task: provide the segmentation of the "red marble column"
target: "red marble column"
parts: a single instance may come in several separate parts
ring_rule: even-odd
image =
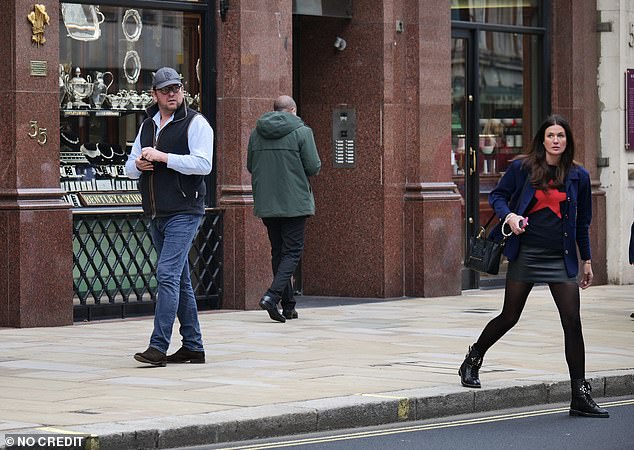
[[[449,2],[413,1],[412,6],[412,23],[406,26],[414,36],[410,37],[412,60],[409,77],[416,88],[416,96],[411,109],[412,133],[417,132],[418,146],[410,146],[407,153],[408,167],[408,182],[406,186],[406,248],[411,249],[405,264],[406,274],[406,295],[424,297],[461,294],[462,242],[461,216],[462,212],[462,200],[456,185],[451,180],[450,152],[451,148],[451,76],[450,39],[446,38],[451,35],[450,8]]]
[[[596,2],[592,0],[554,0],[553,4],[552,17],[552,111],[566,117],[570,122],[575,138],[575,159],[581,162],[590,173],[593,180],[593,222],[591,228],[591,241],[594,278],[594,284],[607,284],[606,243],[606,215],[605,192],[600,190],[599,173],[597,162],[599,143],[599,107],[597,83],[597,72],[599,53],[596,31]]]
[[[455,219],[461,215],[461,197],[454,183],[412,183],[407,186],[405,226],[405,240],[408,244],[405,251],[405,295],[429,297],[452,295],[459,295],[461,291],[460,278],[462,265],[461,238],[462,228]]]
[[[279,0],[271,2],[232,2],[224,22],[218,21],[218,52],[222,70],[218,80],[217,103],[218,152],[217,157],[218,179],[218,206],[222,208],[224,224],[223,308],[248,309],[256,308],[259,300],[271,282],[270,249],[264,225],[253,214],[250,173],[246,170],[246,159],[248,139],[258,117],[265,112],[272,110],[274,98],[282,94],[292,95],[292,2]]]
[[[0,130],[0,159],[3,163],[0,172],[0,326],[23,327],[71,325],[73,316],[72,255],[72,219],[68,204],[63,201],[59,181],[59,120],[58,65],[59,56],[58,17],[59,3],[55,1],[42,1],[50,18],[43,35],[46,41],[38,44],[32,40],[32,27],[27,17],[34,9],[34,3],[21,0],[9,0],[0,15],[0,27],[9,37],[0,48],[0,59],[4,62],[0,67],[0,115],[4,122]]]

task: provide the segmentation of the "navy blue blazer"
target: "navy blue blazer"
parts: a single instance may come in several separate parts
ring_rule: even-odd
[[[574,277],[578,275],[579,263],[577,257],[577,246],[582,260],[591,260],[589,229],[592,217],[592,198],[590,176],[587,170],[579,166],[572,166],[565,180],[565,188],[567,199],[567,205],[562,206],[564,263],[569,277]],[[528,183],[523,192],[522,198],[518,198],[529,176],[528,170],[522,167],[522,160],[517,160],[512,162],[494,190],[489,195],[489,202],[498,217],[502,220],[511,212],[524,216],[535,193],[535,188]],[[516,260],[519,250],[519,236],[512,234],[508,239],[503,253],[511,261]],[[492,233],[494,239],[498,240],[502,239],[501,226],[497,226]]]

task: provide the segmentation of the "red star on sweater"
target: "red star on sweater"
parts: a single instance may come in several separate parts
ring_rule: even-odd
[[[566,193],[555,189],[547,189],[546,191],[540,190],[536,190],[535,195],[536,202],[532,209],[527,214],[527,215],[545,208],[548,208],[561,219],[562,217],[561,212],[560,203],[566,199]]]

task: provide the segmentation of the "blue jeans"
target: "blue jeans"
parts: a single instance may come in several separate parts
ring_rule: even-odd
[[[199,324],[197,306],[191,282],[188,257],[192,243],[202,219],[201,215],[181,214],[168,217],[155,218],[151,221],[150,228],[152,239],[157,251],[158,257],[156,276],[158,283],[158,294],[155,311],[154,328],[149,345],[164,353],[168,350],[170,343],[173,326],[176,316],[179,320],[183,347],[193,351],[203,351],[202,337]]]

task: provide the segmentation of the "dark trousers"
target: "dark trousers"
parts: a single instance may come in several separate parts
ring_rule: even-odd
[[[292,281],[292,277],[301,258],[304,246],[306,216],[287,218],[263,218],[262,220],[267,229],[268,235],[271,245],[271,260],[274,279],[266,294],[281,302],[283,310],[290,310],[295,307],[294,292]]]

